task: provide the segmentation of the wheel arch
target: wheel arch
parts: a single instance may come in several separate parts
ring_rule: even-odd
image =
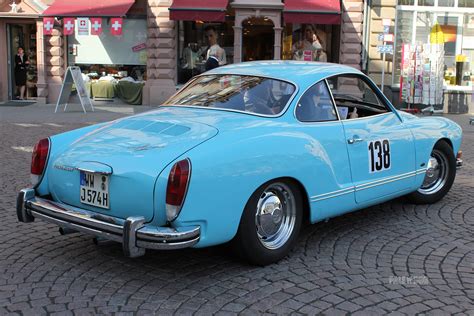
[[[453,148],[453,144],[451,140],[449,138],[445,137],[444,137],[442,138],[441,138],[434,144],[433,149],[439,142],[443,141],[447,143],[451,148],[451,149],[455,150]]]
[[[303,209],[303,224],[310,223],[311,214],[311,210],[309,200],[309,196],[307,191],[305,187],[302,182],[297,179],[293,177],[287,176],[289,177],[283,177],[272,180],[271,181],[277,180],[281,179],[281,180],[293,182],[294,185],[298,188],[300,195],[302,199]]]

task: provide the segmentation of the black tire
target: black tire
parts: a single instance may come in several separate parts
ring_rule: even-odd
[[[284,180],[275,180],[267,183],[258,188],[252,195],[248,201],[243,212],[237,234],[232,243],[234,250],[239,254],[241,258],[252,264],[262,266],[277,262],[288,254],[298,237],[301,226],[303,215],[303,206],[301,193],[296,184],[290,181]],[[271,213],[261,214],[262,210],[270,211],[273,204],[274,206]],[[276,230],[275,234],[269,237],[264,236]],[[271,202],[280,201],[280,204]],[[263,206],[269,206],[268,210]],[[274,207],[279,204],[280,208]]]
[[[436,172],[439,172],[439,177],[441,179],[430,184],[429,181],[433,179],[429,179],[429,170],[427,170],[423,184],[418,190],[408,195],[407,197],[410,202],[414,204],[432,204],[442,199],[449,191],[454,181],[456,174],[456,159],[453,151],[450,145],[444,141],[439,141],[435,146],[431,154],[431,158],[434,158],[438,164],[438,169],[433,169],[436,175],[438,175]]]

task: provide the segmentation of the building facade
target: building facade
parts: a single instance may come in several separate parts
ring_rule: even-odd
[[[206,49],[210,46],[205,37],[207,28],[214,29],[218,37],[217,42],[225,51],[227,63],[267,59],[293,59],[295,47],[303,40],[305,25],[311,24],[321,46],[325,61],[347,64],[359,69],[363,68],[364,44],[364,10],[366,6],[362,0],[326,1],[323,4],[319,1],[310,2],[304,1],[261,0],[257,1],[243,0],[228,1],[224,0],[202,1],[178,0],[135,0],[124,16],[124,36],[117,40],[103,33],[98,43],[97,38],[79,36],[77,32],[73,35],[64,35],[64,18],[69,16],[80,17],[92,17],[95,13],[77,11],[69,12],[59,5],[66,0],[16,0],[16,10],[12,10],[11,1],[3,0],[0,4],[0,42],[8,44],[0,46],[0,62],[1,72],[0,101],[14,99],[17,92],[14,85],[14,70],[11,62],[18,46],[24,46],[31,61],[28,78],[28,97],[47,103],[56,103],[66,68],[71,65],[78,65],[84,71],[90,73],[125,72],[140,72],[139,78],[145,81],[143,89],[143,104],[158,104],[166,99],[191,77],[203,71]],[[51,35],[45,35],[43,21],[48,12],[54,12],[56,21]],[[129,53],[123,45],[134,46],[142,41],[147,44],[145,51]],[[104,15],[104,24],[108,23],[110,16]]]
[[[396,106],[404,108],[411,107],[422,109],[428,109],[432,107],[436,110],[451,113],[474,113],[473,89],[474,85],[474,0],[372,0],[371,5],[366,17],[368,21],[366,30],[369,35],[367,73],[380,85],[383,67],[385,72],[384,79],[385,87],[384,92]],[[383,45],[378,35],[384,32],[383,20],[388,18],[391,22],[389,32],[394,35],[393,42],[393,54],[386,54],[385,63],[376,47]],[[435,99],[434,95],[440,95],[441,99]]]

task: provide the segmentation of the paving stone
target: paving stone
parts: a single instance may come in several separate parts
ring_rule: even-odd
[[[15,213],[16,193],[29,184],[29,165],[32,153],[18,148],[31,148],[38,139],[69,130],[124,116],[124,112],[143,111],[138,107],[98,108],[96,112],[83,115],[80,111],[53,115],[54,107],[42,106],[6,109],[0,106],[1,161],[0,166],[0,212],[3,221],[0,239],[0,314],[37,315],[57,314],[64,315],[114,314],[119,315],[167,315],[180,314],[209,315],[214,314],[267,315],[311,315],[320,313],[330,315],[428,314],[432,315],[471,314],[474,309],[474,279],[472,275],[474,258],[474,209],[471,202],[474,189],[474,133],[466,115],[450,116],[465,129],[462,148],[466,164],[457,171],[456,180],[448,195],[441,201],[432,205],[411,205],[402,199],[394,200],[304,228],[292,254],[280,262],[266,267],[249,266],[222,252],[222,248],[188,249],[177,251],[148,251],[145,257],[134,259],[123,258],[120,244],[93,246],[90,237],[80,234],[60,236],[55,226],[38,220],[30,224],[18,223]]]

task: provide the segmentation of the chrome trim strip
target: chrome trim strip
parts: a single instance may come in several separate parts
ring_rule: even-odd
[[[25,208],[60,220],[71,222],[72,221],[77,224],[88,227],[93,227],[102,231],[118,235],[122,234],[123,223],[115,224],[115,218],[111,218],[110,222],[95,219],[93,213],[80,209],[37,197],[25,201]],[[104,215],[99,216],[107,220],[109,217]]]
[[[191,239],[198,235],[199,235],[200,230],[199,226],[191,227],[178,227],[174,228],[170,227],[159,227],[159,228],[152,226],[145,226],[137,231],[137,234],[141,240],[152,241],[163,241],[170,242],[182,240],[187,239]]]
[[[423,168],[416,170],[416,172],[417,176],[418,174],[422,174],[426,172],[427,168]]]
[[[397,117],[393,112],[384,112],[386,113],[382,113],[369,116],[362,117],[356,118],[348,118],[341,121],[343,122],[350,122],[358,120],[370,119],[376,117],[391,114],[395,115]]]
[[[137,242],[137,246],[142,248],[160,250],[169,250],[180,249],[194,246],[199,240],[200,239],[199,237],[195,237],[195,238],[184,242],[164,243],[155,243],[146,241],[138,240]]]
[[[68,229],[89,234],[98,237],[122,243],[124,248],[124,253],[131,257],[136,257],[144,254],[145,248],[156,249],[176,249],[190,247],[196,244],[200,238],[200,226],[190,226],[173,228],[171,227],[159,227],[144,223],[145,219],[142,217],[129,217],[125,220],[92,212],[36,196],[34,189],[25,189],[20,191],[17,202],[17,212],[19,221],[24,222],[30,222],[36,218],[44,220]]]
[[[311,202],[315,202],[331,198],[347,194],[355,192],[355,191],[354,187],[352,190],[338,193],[330,195],[320,197],[313,199],[312,197]]]
[[[314,201],[330,198],[334,196],[337,196],[349,193],[354,192],[354,186],[352,186],[350,187],[338,190],[325,193],[318,195],[317,195],[310,197],[311,202],[312,201]]]
[[[401,174],[394,176],[387,177],[369,182],[364,183],[362,184],[356,185],[356,190],[367,186],[372,186],[376,184],[382,184],[390,182],[392,182],[392,180],[403,179],[407,177],[416,175],[416,171],[411,171],[413,172],[409,172],[402,174]]]
[[[77,224],[65,221],[36,211],[31,210],[29,211],[32,216],[57,225],[61,227],[67,228],[81,232],[104,238],[110,240],[118,242],[122,242],[122,238],[118,235],[95,229],[87,227]]]
[[[415,171],[409,172],[402,174],[381,179],[350,187],[313,196],[309,197],[311,202],[315,202],[335,197],[363,190],[382,185],[400,180],[406,179],[426,172],[426,168],[422,168]]]
[[[336,103],[331,89],[328,81],[327,78],[325,78],[326,86],[328,90],[332,101],[333,107],[335,109],[338,120],[338,121],[342,121],[340,117],[339,112],[337,108],[337,104]]]
[[[297,101],[294,106],[293,115],[293,116],[297,122],[304,124],[326,123],[329,122],[339,122],[340,120],[339,114],[333,98],[332,95],[329,85],[327,81],[327,78],[324,78],[311,85],[304,90],[299,96]],[[308,92],[308,90],[312,88],[316,85],[322,83],[320,82],[324,82],[326,88],[329,93],[333,108],[334,111],[336,111],[336,119],[323,121],[301,121],[297,118],[296,113],[297,108],[299,103],[304,95]]]
[[[383,182],[373,183],[375,184],[369,185],[365,184],[362,186],[356,186],[356,191],[360,191],[374,187],[386,184],[397,181],[412,177],[416,175],[415,173],[411,174],[407,174],[403,176],[395,178],[390,179]]]
[[[112,171],[100,171],[83,168],[77,167],[75,169],[79,171],[81,171],[91,173],[107,175],[111,175],[112,173]]]

